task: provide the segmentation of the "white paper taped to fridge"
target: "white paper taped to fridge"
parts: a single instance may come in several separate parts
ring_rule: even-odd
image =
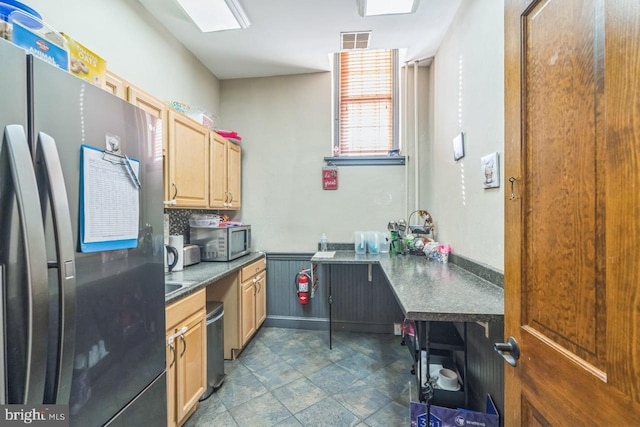
[[[102,151],[83,147],[84,225],[84,243],[137,239],[139,223],[139,191],[133,183],[130,175],[123,162],[125,159]],[[140,162],[132,160],[130,165],[136,175],[139,176]]]

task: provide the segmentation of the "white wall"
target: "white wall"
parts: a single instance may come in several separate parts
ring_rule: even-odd
[[[221,82],[221,122],[223,126],[238,131],[242,137],[243,157],[243,204],[241,219],[253,227],[254,249],[276,252],[315,252],[320,235],[325,231],[330,242],[353,242],[353,231],[358,230],[385,230],[389,220],[403,217],[404,201],[404,168],[397,166],[358,166],[340,167],[338,171],[338,191],[321,190],[321,171],[324,164],[323,158],[331,154],[331,82],[330,73],[300,75],[247,79],[225,80]]]
[[[433,146],[426,148],[430,157],[430,166],[425,173],[429,174],[430,188],[425,195],[426,205],[433,215],[436,222],[437,240],[451,244],[454,252],[501,270],[504,268],[504,181],[504,86],[503,3],[498,1],[463,0],[456,16],[435,58],[433,66],[434,113]],[[493,152],[499,152],[501,187],[497,189],[483,189],[480,157]],[[462,130],[465,134],[465,157],[457,162],[453,161],[452,140]]]
[[[66,33],[105,59],[110,70],[163,101],[180,101],[194,107],[200,106],[216,116],[219,112],[219,83],[216,77],[180,43],[168,33],[164,27],[149,14],[141,4],[133,0],[91,0],[75,1],[27,0],[28,4],[39,12],[47,22],[57,30]]]

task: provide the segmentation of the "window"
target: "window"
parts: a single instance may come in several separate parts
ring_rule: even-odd
[[[336,53],[334,63],[335,92],[334,129],[334,158],[387,157],[390,150],[398,149],[398,106],[397,95],[398,89],[397,50],[356,50]]]

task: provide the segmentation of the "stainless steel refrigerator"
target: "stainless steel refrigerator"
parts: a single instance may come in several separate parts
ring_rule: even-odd
[[[165,334],[163,252],[162,160],[161,123],[145,112],[82,80],[28,55],[22,50],[0,39],[0,263],[2,333],[0,337],[0,404],[69,404],[70,423],[75,426],[114,425],[162,425],[166,424]],[[139,230],[135,248],[86,252],[80,251],[80,163],[81,143],[105,150],[107,135],[118,135],[122,154],[139,161]]]

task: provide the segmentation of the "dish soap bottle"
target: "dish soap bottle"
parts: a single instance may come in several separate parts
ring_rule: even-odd
[[[328,240],[325,233],[323,233],[320,239],[320,251],[322,252],[327,252]]]

